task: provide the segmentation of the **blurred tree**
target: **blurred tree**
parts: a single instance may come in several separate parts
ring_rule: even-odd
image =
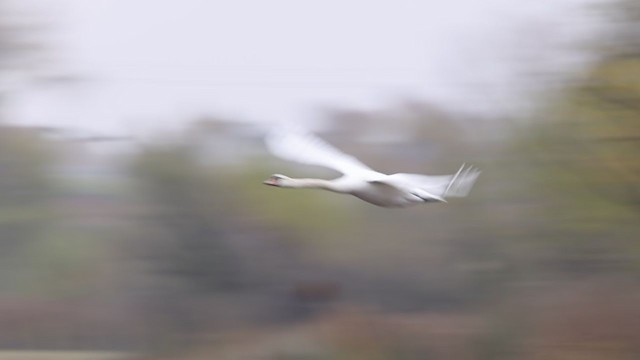
[[[640,44],[632,34],[640,34],[640,12],[636,1],[618,1],[612,28],[613,36],[604,39],[599,60],[594,63],[583,79],[571,85],[542,115],[525,136],[528,140],[521,149],[529,153],[535,173],[523,172],[530,178],[523,180],[534,185],[532,193],[538,197],[531,202],[537,202],[544,211],[536,215],[536,229],[531,229],[531,234],[550,241],[556,249],[549,260],[566,269],[586,273],[625,269],[631,264],[640,265],[640,247],[635,240],[640,233],[637,223],[637,217],[640,210],[640,82]]]
[[[141,151],[130,165],[138,196],[134,201],[141,210],[139,216],[134,221],[137,256],[150,270],[137,288],[143,292],[139,300],[144,302],[144,314],[153,326],[153,332],[172,347],[180,347],[195,339],[190,336],[211,327],[223,327],[247,319],[282,316],[282,303],[287,300],[285,292],[291,277],[287,270],[295,267],[296,252],[278,231],[265,226],[251,214],[251,206],[238,206],[242,200],[236,193],[244,190],[243,186],[224,179],[230,177],[222,167],[202,164],[198,143],[191,142],[189,136],[172,141],[159,141]],[[257,180],[252,187],[261,188]]]
[[[225,242],[225,196],[220,188],[216,187],[213,175],[204,167],[198,163],[192,149],[188,145],[174,144],[165,144],[148,148],[135,159],[133,166],[133,172],[146,207],[146,228],[141,230],[146,233],[145,250],[150,255],[159,272],[165,275],[178,277],[198,291],[208,291],[226,289],[237,285],[239,273],[234,260],[234,253]]]
[[[569,114],[577,117],[574,126],[583,142],[586,158],[591,158],[585,167],[590,173],[591,187],[606,196],[634,207],[640,211],[640,135],[640,49],[640,5],[635,1],[623,0],[619,2],[613,17],[612,36],[605,38],[604,55],[588,75],[584,83],[576,87],[569,97]]]
[[[640,7],[636,1],[623,0],[618,2],[612,17],[612,35],[603,40],[602,55],[589,72],[584,80],[570,89],[560,105],[556,117],[561,123],[561,127],[567,136],[574,139],[568,143],[575,148],[570,153],[577,154],[579,169],[585,173],[581,177],[588,186],[589,190],[617,202],[621,202],[640,209],[640,125],[638,121],[640,115],[640,43],[637,36],[640,32]]]
[[[52,188],[47,171],[51,151],[38,133],[30,129],[7,126],[0,126],[0,232],[2,236],[0,246],[4,246],[0,256],[10,254],[9,250],[26,241],[35,239],[47,214],[47,207]]]
[[[30,266],[24,257],[24,252],[43,235],[44,229],[49,220],[49,199],[52,194],[52,184],[47,171],[52,158],[50,145],[37,130],[1,124],[6,119],[3,111],[7,98],[17,89],[17,80],[33,72],[34,67],[39,61],[38,57],[41,47],[34,37],[33,24],[17,14],[10,1],[0,0],[0,264],[11,271],[0,271],[0,279],[5,290],[22,288],[25,274]]]
[[[241,274],[235,254],[228,242],[224,197],[211,172],[197,162],[193,147],[188,144],[179,142],[157,143],[146,148],[136,155],[131,165],[131,170],[136,190],[140,197],[133,201],[143,210],[134,221],[135,243],[133,250],[149,269],[148,277],[137,286],[143,294],[139,301],[145,302],[141,311],[159,350],[174,349],[189,345],[193,339],[192,335],[202,331],[202,327],[207,325],[204,315],[199,313],[197,304],[209,295],[230,291],[238,288]]]

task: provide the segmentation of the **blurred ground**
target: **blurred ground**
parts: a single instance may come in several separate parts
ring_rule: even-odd
[[[124,359],[130,359],[131,355],[127,354],[104,352],[90,352],[56,351],[58,352],[50,351],[2,351],[0,354],[0,359],[5,360],[76,360],[74,359],[83,360],[101,360]]]

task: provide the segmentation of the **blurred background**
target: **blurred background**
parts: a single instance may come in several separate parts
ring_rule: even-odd
[[[640,359],[640,4],[635,0],[550,0],[516,4],[506,0],[407,1],[239,2],[200,1],[0,0],[0,359]],[[463,161],[484,171],[468,199],[401,210],[380,209],[351,197],[316,191],[286,191],[260,185],[272,173],[330,178],[338,174],[278,160],[266,152],[262,139],[266,130],[282,123],[298,123],[382,172],[454,173]]]

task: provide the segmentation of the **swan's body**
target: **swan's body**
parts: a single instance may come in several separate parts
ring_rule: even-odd
[[[322,189],[340,193],[350,194],[370,203],[383,207],[405,207],[427,202],[446,202],[446,197],[462,197],[467,195],[480,173],[477,169],[463,165],[455,175],[433,176],[400,173],[388,175],[373,170],[355,158],[340,151],[311,134],[302,132],[276,132],[269,135],[266,139],[267,146],[273,154],[287,160],[328,167],[341,172],[343,176],[333,180],[313,179],[295,179],[279,174],[272,175],[264,184],[286,188],[311,188]]]

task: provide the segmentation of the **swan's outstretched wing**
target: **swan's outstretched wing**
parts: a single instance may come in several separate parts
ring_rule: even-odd
[[[416,174],[407,174],[403,173],[393,174],[385,178],[378,181],[405,188],[415,192],[417,196],[426,197],[431,197],[437,199],[443,199],[449,197],[462,197],[467,196],[481,172],[476,168],[463,164],[456,174],[452,175],[435,176],[431,176]]]
[[[269,150],[275,155],[283,159],[312,165],[316,165],[330,168],[346,175],[351,175],[369,178],[380,174],[374,171],[354,157],[344,153],[312,134],[302,130],[287,130],[279,129],[269,133],[265,139],[265,142]]]

